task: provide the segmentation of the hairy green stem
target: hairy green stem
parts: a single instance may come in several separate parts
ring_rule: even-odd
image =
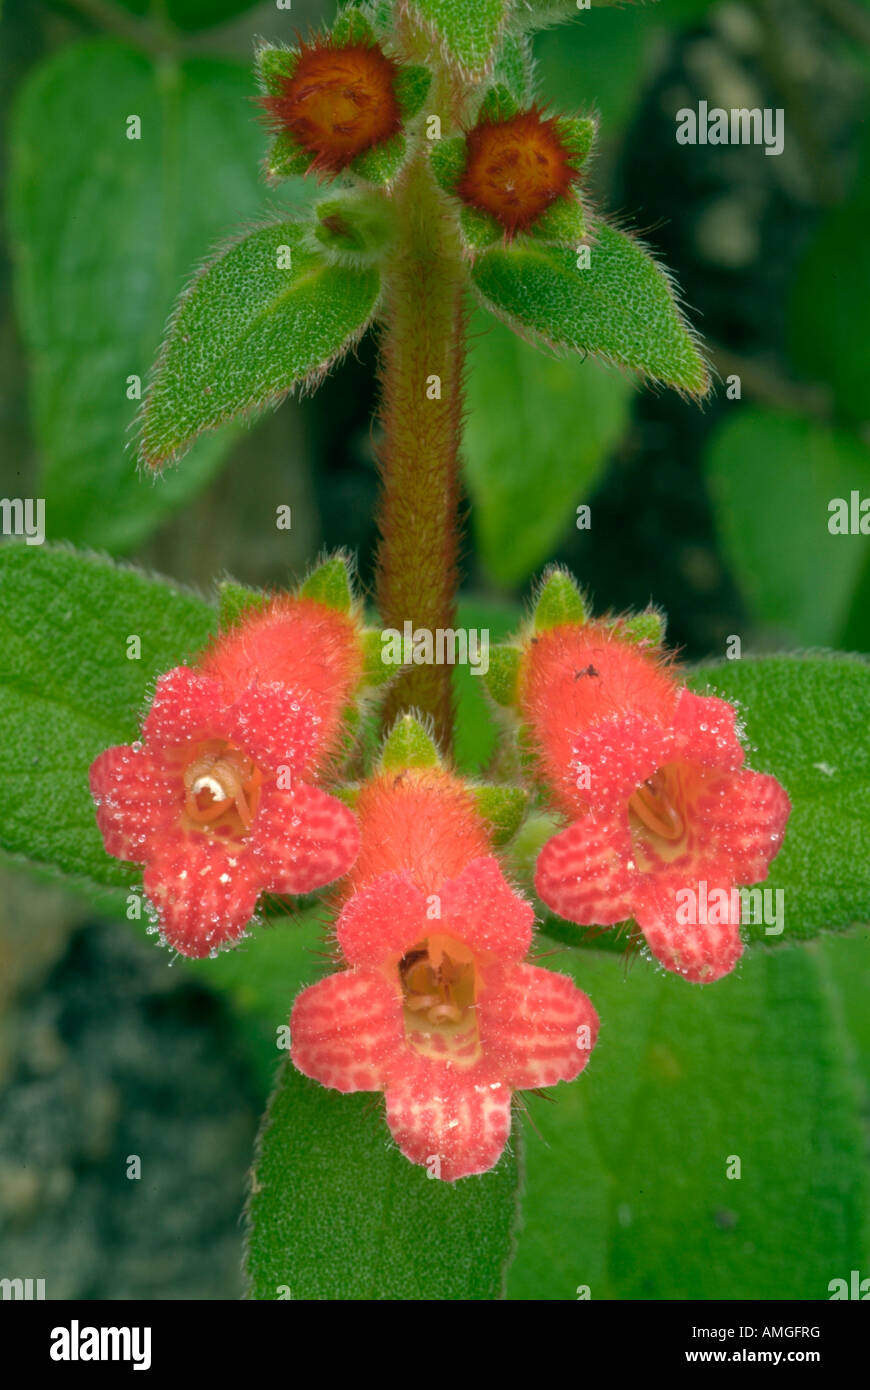
[[[395,191],[399,236],[386,270],[385,326],[381,346],[382,399],[380,413],[385,435],[379,454],[384,489],[380,508],[377,595],[382,626],[403,631],[405,622],[434,634],[455,627],[458,540],[459,470],[465,330],[462,258],[455,221],[431,175],[425,149],[412,158]],[[453,718],[451,666],[421,663],[404,670],[388,692],[384,722],[388,724],[400,710],[413,707],[431,717],[445,752],[450,748]]]

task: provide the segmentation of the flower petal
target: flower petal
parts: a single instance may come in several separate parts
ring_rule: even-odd
[[[598,1035],[599,1020],[591,1001],[567,976],[527,964],[493,969],[479,998],[477,1012],[481,1041],[486,1059],[514,1090],[547,1086],[576,1077],[584,1067]]]
[[[143,726],[143,740],[156,748],[171,747],[185,744],[196,738],[217,737],[223,734],[223,713],[225,706],[218,683],[185,667],[176,667],[158,679],[152,704]]]
[[[496,1164],[508,1140],[511,1126],[511,1089],[484,1065],[465,1070],[406,1051],[392,1070],[386,1089],[386,1120],[400,1150],[410,1161],[429,1166],[434,1175],[448,1181],[487,1171]]]
[[[659,874],[645,878],[635,908],[635,917],[653,954],[665,968],[681,975],[691,982],[708,983],[720,978],[731,971],[743,952],[739,931],[740,899],[731,882],[724,877],[692,881],[680,873]]]
[[[153,836],[166,828],[178,817],[183,801],[180,779],[169,772],[160,760],[147,749],[124,745],[106,749],[91,765],[89,777],[91,791],[96,803],[96,818],[107,853],[120,859],[142,863],[148,856],[148,843]]]
[[[287,793],[273,787],[264,793],[254,824],[251,843],[272,869],[267,885],[274,893],[304,894],[320,889],[346,874],[355,861],[359,846],[359,830],[353,812],[339,799],[305,783],[300,783]]]
[[[726,774],[696,797],[692,815],[693,838],[700,847],[710,846],[711,852],[721,864],[727,862],[734,883],[751,884],[767,877],[769,865],[780,849],[791,808],[788,795],[775,777],[745,770],[737,773]]]
[[[630,711],[619,718],[605,721],[579,732],[572,742],[571,771],[577,782],[578,800],[594,811],[614,812],[625,806],[634,791],[672,757],[672,736],[670,731]]]
[[[355,893],[344,907],[336,922],[336,934],[343,953],[352,965],[379,965],[393,957],[400,957],[433,928],[427,920],[427,899],[406,874],[390,873],[377,878]]]
[[[363,969],[347,971],[332,975],[303,991],[295,1002],[290,1019],[292,1060],[299,1070],[324,1085],[345,1092],[379,1089],[383,1086],[390,1060],[404,1045],[399,987],[393,987],[375,970]]]
[[[144,891],[157,910],[163,936],[170,945],[186,956],[200,957],[241,935],[252,916],[262,887],[263,868],[250,853],[229,854],[224,846],[206,834],[180,832],[162,840],[144,875]]]
[[[250,686],[227,711],[227,736],[240,747],[262,768],[283,769],[285,775],[301,773],[311,761],[320,738],[320,720],[313,707],[300,698],[298,691],[278,683]]]
[[[736,710],[729,702],[717,697],[702,697],[683,687],[678,698],[673,722],[674,757],[698,764],[730,770],[739,769],[743,765],[745,754],[736,732]]]
[[[536,891],[546,905],[565,919],[583,925],[611,925],[632,916],[635,873],[631,867],[631,841],[626,817],[596,817],[590,814],[549,840],[538,855],[535,879]]]
[[[505,878],[498,861],[493,855],[472,860],[458,877],[445,883],[439,892],[442,930],[466,943],[474,950],[490,952],[505,960],[520,960],[526,953],[531,942],[534,913],[531,904],[513,890]]]

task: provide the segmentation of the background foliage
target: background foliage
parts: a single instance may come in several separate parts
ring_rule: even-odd
[[[549,558],[571,564],[603,610],[658,601],[669,611],[669,635],[690,661],[719,662],[730,634],[769,662],[703,669],[756,714],[758,765],[779,768],[800,807],[780,863],[796,930],[751,951],[734,976],[704,991],[602,950],[541,939],[547,964],[575,975],[605,1020],[588,1074],[523,1118],[525,1202],[506,1292],[513,1298],[633,1297],[826,1298],[828,1281],[868,1267],[870,1049],[865,1006],[870,946],[867,928],[796,943],[819,927],[844,925],[839,865],[866,867],[866,670],[848,662],[829,680],[824,659],[779,663],[777,653],[808,647],[870,652],[870,553],[866,537],[828,533],[828,500],[870,491],[867,409],[866,111],[870,21],[858,0],[663,1],[634,8],[602,8],[536,38],[544,99],[601,113],[601,144],[589,192],[641,234],[676,274],[722,378],[740,374],[742,400],[718,392],[704,411],[593,363],[543,357],[480,314],[473,319],[465,482],[471,507],[462,569],[467,619],[501,637],[515,623],[529,580]],[[157,487],[137,476],[123,442],[139,405],[126,394],[130,375],[145,377],[176,294],[217,240],[298,202],[298,184],[267,190],[256,168],[266,145],[252,105],[251,35],[280,39],[333,10],[318,0],[294,0],[292,16],[237,0],[5,0],[0,65],[6,192],[0,265],[0,449],[3,495],[45,497],[49,541],[93,548],[201,589],[206,601],[94,561],[82,570],[57,551],[11,548],[0,556],[0,710],[9,789],[1,844],[7,858],[59,864],[115,919],[133,876],[116,863],[108,881],[79,772],[105,742],[131,737],[153,676],[197,645],[213,623],[212,581],[227,571],[248,585],[284,584],[327,544],[356,547],[364,581],[371,577],[376,480],[370,430],[376,352],[369,337],[313,400],[208,438]],[[137,1193],[140,1254],[127,1275],[126,1294],[233,1295],[238,1239],[205,1207],[177,1239],[199,1253],[179,1287],[159,1240],[163,1214],[199,1110],[173,1057],[214,1037],[205,1066],[244,1130],[274,1081],[277,1034],[296,990],[323,972],[320,917],[278,922],[216,962],[180,963],[154,987],[154,949],[136,924],[113,927],[128,940],[121,972],[110,935],[82,925],[92,908],[12,876],[0,925],[0,950],[18,961],[0,998],[0,1107],[12,1121],[83,1089],[110,1097],[89,1130],[106,1138],[42,1162],[43,1188],[24,1182],[29,1131],[0,1140],[0,1212],[16,1252],[64,1249],[70,1295],[115,1298],[111,1236],[94,1220],[77,1235],[63,1226],[63,1171],[79,1193],[109,1194],[124,1152],[153,1154],[151,1176]],[[362,1227],[401,1234],[433,1186],[386,1148],[377,1110],[356,1127],[354,1107],[322,1110],[355,1160],[356,1189],[301,1152],[284,1221],[305,1223],[317,1205],[338,1213],[317,1273],[285,1279],[298,1296],[420,1296],[419,1267],[384,1246],[380,1267],[340,1279]],[[674,113],[698,103],[786,107],[786,149],[676,147]],[[496,1297],[501,1267],[451,1261],[432,1250],[430,1296]],[[477,680],[460,672],[459,760],[470,770],[485,766],[492,737]],[[117,1003],[96,1043],[77,1022],[84,981]],[[159,1089],[153,1129],[180,1136],[175,1153],[131,1132],[129,1113]],[[465,1183],[437,1226],[457,1233],[489,1219]],[[278,1273],[264,1250],[253,1257],[254,1291],[268,1298]],[[159,1083],[135,1061],[144,1039],[167,1062]],[[237,1163],[237,1212],[243,1200],[245,1143],[218,1146]],[[27,839],[35,800],[46,808],[46,845]],[[38,761],[61,727],[66,754],[61,766]],[[140,665],[124,658],[126,634],[147,636]],[[127,141],[123,125],[131,112],[142,116],[142,140]],[[503,1221],[489,1242],[503,1254],[513,1236]],[[149,980],[133,1006],[121,979]],[[280,505],[293,507],[292,531],[274,527]],[[725,1179],[727,1156],[742,1157],[741,1181]],[[578,504],[592,506],[591,530],[575,526]],[[318,1108],[325,1095],[310,1087],[295,1103]],[[209,1182],[206,1141],[197,1177]]]

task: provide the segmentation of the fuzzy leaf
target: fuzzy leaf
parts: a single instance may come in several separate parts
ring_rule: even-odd
[[[138,410],[135,376],[144,384],[180,283],[214,239],[258,216],[264,200],[257,169],[263,139],[250,115],[251,78],[243,66],[201,59],[158,70],[146,58],[105,39],[63,46],[34,67],[18,92],[10,136],[9,210],[14,258],[17,310],[31,365],[30,400],[39,459],[38,494],[46,499],[47,536],[118,552],[131,548],[210,480],[236,434],[231,429],[201,442],[184,470],[154,487],[140,477],[127,445],[129,428]],[[126,138],[131,114],[141,121],[140,139]],[[215,151],[220,151],[220,177],[215,177]]]
[[[477,541],[486,570],[498,583],[510,586],[523,581],[543,565],[566,534],[578,526],[577,504],[588,501],[628,423],[632,393],[630,383],[594,360],[559,359],[535,350],[502,324],[491,322],[480,311],[473,322],[468,387],[468,416],[463,450],[465,478],[473,505],[472,514]]]
[[[544,631],[565,623],[584,623],[587,617],[586,605],[575,579],[567,570],[554,567],[546,577],[539,591],[534,609],[533,622],[536,631]]]
[[[0,755],[5,772],[6,791],[0,848],[37,866],[70,874],[89,887],[131,885],[141,876],[137,869],[105,854],[87,781],[90,763],[105,747],[135,740],[157,676],[195,654],[207,643],[215,627],[215,610],[199,598],[106,560],[48,547],[36,549],[10,542],[0,549]],[[130,637],[141,639],[140,659],[128,658]]]
[[[631,368],[686,393],[702,397],[709,390],[709,374],[678,307],[667,275],[637,241],[603,223],[596,223],[588,269],[579,268],[574,250],[517,243],[510,248],[489,249],[473,265],[472,278],[485,306],[508,322],[513,329],[551,347],[593,353],[616,365]]]
[[[489,824],[494,845],[503,845],[515,835],[522,821],[528,797],[527,792],[519,786],[485,784],[474,788],[473,793],[478,812]]]
[[[306,228],[297,221],[283,221],[257,230],[226,247],[196,278],[183,297],[172,320],[143,414],[141,456],[149,466],[158,467],[183,453],[196,436],[224,421],[276,403],[293,385],[309,386],[363,333],[372,316],[379,291],[379,277],[374,269],[357,270],[330,264],[309,247]]]
[[[867,736],[867,712],[870,707],[870,663],[857,657],[813,655],[773,657],[728,661],[692,672],[689,683],[699,693],[715,693],[739,705],[752,751],[748,760],[752,768],[777,775],[792,799],[792,811],[782,848],[772,864],[764,887],[784,889],[784,931],[780,936],[767,934],[763,925],[746,928],[751,937],[770,944],[810,938],[823,931],[870,921],[870,859],[865,851],[870,831],[870,741]]]
[[[281,1072],[261,1133],[248,1212],[249,1232],[246,1264],[252,1299],[404,1300],[494,1300],[502,1296],[506,1266],[513,1252],[519,1175],[516,1153],[507,1153],[492,1172],[451,1185],[427,1178],[426,1169],[409,1163],[389,1141],[382,1109],[368,1094],[342,1095],[300,1075],[288,1060]]]
[[[379,764],[384,771],[401,771],[405,769],[436,767],[440,766],[440,758],[436,744],[422,724],[412,714],[404,714],[397,719],[384,744]]]
[[[440,40],[448,56],[463,70],[472,74],[478,74],[486,70],[492,59],[508,12],[510,0],[439,0],[411,0],[412,8],[424,23]]]
[[[694,986],[639,959],[629,967],[597,952],[548,959],[549,967],[570,971],[602,1015],[602,1035],[589,1066],[577,1083],[555,1088],[553,1105],[529,1099],[531,1121],[526,1132],[523,1228],[508,1283],[508,1299],[576,1300],[585,1285],[594,1304],[602,1300],[828,1300],[830,1280],[866,1268],[870,1203],[861,1091],[853,1061],[855,1043],[844,1027],[843,1009],[818,942],[808,947],[755,953],[733,975],[710,986]],[[866,941],[863,956],[862,1015],[866,1018]],[[833,962],[845,940],[826,942]]]
[[[660,647],[664,640],[666,628],[666,619],[663,613],[652,607],[618,621],[620,635],[645,647]]]
[[[300,596],[319,600],[328,607],[343,612],[350,612],[353,604],[353,589],[350,575],[348,557],[341,552],[325,560],[312,571],[304,581],[299,590]]]
[[[513,708],[517,702],[519,674],[522,662],[522,651],[517,647],[503,643],[492,648],[490,652],[489,668],[484,679],[485,687],[493,700],[500,706],[506,708]]]
[[[710,484],[716,503],[715,516],[725,552],[753,616],[790,643],[842,645],[855,591],[869,558],[867,534],[833,534],[829,529],[832,499],[841,498],[851,511],[852,490],[870,499],[870,448],[858,438],[824,424],[772,410],[741,406],[737,415],[727,420],[712,438],[706,462]],[[772,541],[771,518],[776,518],[775,545]]]
[[[242,617],[251,611],[263,608],[269,601],[268,596],[261,591],[248,588],[231,580],[221,581],[218,587],[218,621],[221,632],[232,626]]]

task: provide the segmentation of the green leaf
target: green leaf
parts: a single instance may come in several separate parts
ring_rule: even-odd
[[[521,107],[530,105],[534,96],[534,57],[530,38],[524,34],[507,32],[499,49],[492,77],[505,85]]]
[[[666,629],[666,616],[660,610],[650,607],[643,611],[619,620],[617,624],[621,636],[646,648],[660,647],[664,641]]]
[[[450,1184],[427,1178],[427,1169],[410,1164],[389,1141],[381,1103],[373,1106],[370,1094],[342,1095],[300,1075],[289,1062],[282,1068],[260,1138],[248,1211],[249,1231],[246,1263],[251,1297],[262,1301],[282,1298],[338,1300],[494,1300],[502,1295],[506,1266],[513,1252],[519,1172],[516,1153],[508,1153],[491,1173]]]
[[[510,0],[476,0],[470,5],[467,0],[412,0],[412,9],[441,42],[448,57],[469,74],[479,74],[486,70],[492,61],[505,21]]]
[[[858,199],[828,215],[795,276],[790,309],[790,337],[795,365],[809,377],[821,379],[832,386],[836,405],[847,420],[863,424],[870,416],[867,389],[870,355],[867,344],[866,326],[870,312],[870,266],[865,256],[858,251],[865,243],[868,214],[867,179],[865,171]]]
[[[601,1035],[588,1068],[576,1084],[556,1087],[552,1106],[530,1099],[531,1124],[526,1132],[523,1228],[508,1285],[509,1299],[576,1300],[580,1286],[589,1286],[592,1300],[828,1299],[830,1280],[866,1266],[870,1196],[861,1100],[842,1014],[817,942],[808,947],[756,953],[728,978],[709,986],[693,986],[638,959],[626,974],[624,965],[593,951],[574,961],[567,955],[548,960],[550,967],[569,971],[589,994],[603,1019]],[[729,1156],[740,1158],[740,1178],[727,1178]],[[830,955],[846,942],[831,941]]]
[[[451,193],[464,172],[467,161],[467,145],[464,136],[455,136],[433,142],[430,154],[430,162],[434,176],[440,187],[447,193]]]
[[[474,675],[469,667],[456,665],[453,672],[453,683],[456,705],[454,752],[457,767],[466,775],[485,775],[512,777],[514,768],[510,767],[507,772],[495,768],[492,761],[499,733],[485,688],[489,676]],[[502,649],[497,645],[518,629],[522,616],[518,605],[495,599],[468,598],[460,601],[458,619],[460,627],[488,633],[491,671],[495,652]]]
[[[363,193],[342,194],[323,200],[314,209],[317,220],[314,235],[325,247],[351,257],[349,263],[359,263],[360,258],[376,258],[381,255],[394,233],[393,209],[383,194],[367,191]]]
[[[348,4],[339,14],[330,32],[335,42],[340,45],[349,45],[374,42],[375,36],[372,27],[367,18],[360,9]]]
[[[318,600],[327,606],[338,611],[349,613],[353,605],[353,586],[351,576],[349,556],[342,552],[329,557],[314,568],[301,585],[299,590],[300,596]]]
[[[351,163],[350,168],[358,177],[377,185],[389,185],[394,181],[403,163],[407,148],[407,143],[403,134],[399,133],[390,139],[359,154]]]
[[[65,550],[8,543],[0,548],[0,746],[6,790],[0,849],[35,864],[74,876],[87,887],[131,885],[140,877],[138,870],[105,854],[88,785],[89,764],[106,747],[135,740],[157,676],[193,655],[207,643],[215,625],[215,610],[200,598],[106,560]],[[128,657],[131,636],[141,639],[140,659]]]
[[[517,703],[519,674],[522,662],[522,652],[518,647],[506,644],[494,646],[490,651],[489,668],[484,678],[485,687],[494,702],[504,708],[513,708]]]
[[[242,617],[248,613],[263,608],[269,601],[269,596],[261,591],[252,589],[229,580],[219,582],[218,591],[218,623],[221,631],[232,626]]]
[[[554,565],[545,576],[536,598],[533,617],[535,631],[545,631],[565,623],[584,623],[587,619],[587,608],[576,580],[566,569]]]
[[[487,573],[500,584],[512,586],[522,582],[540,567],[577,522],[576,504],[588,500],[629,422],[632,391],[628,381],[591,360],[585,363],[542,355],[501,324],[486,324],[481,314],[474,319],[467,394],[469,407],[463,451],[477,542]]]
[[[45,497],[48,536],[116,551],[129,549],[209,481],[235,435],[226,431],[199,446],[186,469],[155,487],[140,477],[125,441],[140,403],[126,394],[146,378],[179,285],[214,238],[256,216],[263,197],[257,170],[263,140],[250,114],[251,78],[244,68],[225,62],[199,60],[155,68],[144,58],[105,39],[65,46],[35,68],[20,90],[12,121],[9,201],[18,314],[31,362],[31,403],[39,457],[38,495]],[[141,119],[141,139],[127,139],[127,118],[134,114]]]
[[[198,275],[177,306],[146,404],[142,424],[142,459],[155,468],[183,453],[197,435],[229,419],[274,404],[295,385],[309,388],[366,329],[378,298],[378,272],[331,265],[309,246],[307,229],[296,221],[283,221],[257,230],[230,245]]]
[[[793,644],[838,644],[849,614],[851,598],[867,559],[868,536],[830,533],[830,502],[839,497],[849,504],[853,490],[870,499],[870,449],[856,437],[798,416],[743,406],[713,437],[707,459],[708,476],[715,503],[715,517],[724,550],[752,615]]]
[[[529,29],[534,30],[569,21],[575,18],[587,18],[592,0],[581,6],[577,0],[516,0],[516,11],[519,22]],[[620,4],[620,0],[594,0],[595,7]]]
[[[404,65],[399,68],[395,83],[395,94],[403,120],[407,121],[413,118],[423,108],[431,86],[432,76],[428,68],[421,65]]]
[[[184,30],[206,29],[212,26],[225,23],[233,17],[253,8],[256,0],[165,0],[167,17],[175,25]],[[152,7],[152,0],[119,0],[124,7],[137,15],[146,16]]]
[[[517,243],[509,248],[492,249],[478,257],[471,276],[485,306],[519,332],[544,345],[596,354],[616,365],[632,368],[690,395],[705,396],[710,386],[708,371],[674,296],[670,279],[639,242],[603,223],[596,223],[589,269],[578,268],[578,257],[573,250]]]
[[[410,714],[403,714],[397,719],[384,744],[380,760],[381,769],[388,772],[416,768],[439,767],[441,762],[437,747],[429,732],[417,718]]]
[[[362,629],[361,638],[363,653],[363,674],[361,682],[363,687],[378,687],[390,681],[396,673],[396,667],[383,660],[384,647],[381,629]]]
[[[870,921],[870,862],[866,850],[870,827],[870,741],[867,736],[867,712],[870,707],[870,664],[857,657],[814,655],[735,660],[701,668],[690,675],[689,683],[696,692],[717,694],[739,705],[751,750],[749,766],[775,775],[789,792],[793,807],[782,848],[773,863],[763,887],[784,892],[784,932],[769,935],[762,924],[745,928],[752,938],[771,944],[809,938],[822,931]]]
[[[489,823],[494,845],[503,845],[515,835],[522,821],[529,794],[520,786],[486,784],[473,788],[473,794],[478,812]]]

